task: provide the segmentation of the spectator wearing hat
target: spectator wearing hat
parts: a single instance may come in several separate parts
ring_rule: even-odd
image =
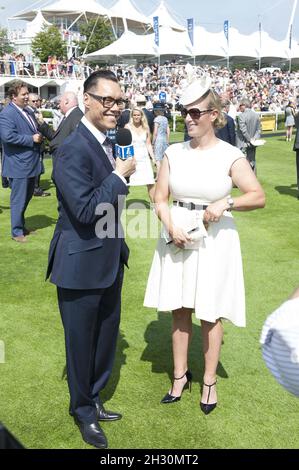
[[[239,237],[231,210],[245,211],[263,207],[265,203],[264,193],[243,153],[238,149],[215,137],[215,128],[223,126],[225,122],[219,97],[211,88],[209,77],[203,77],[187,86],[180,99],[182,107],[181,112],[185,120],[191,141],[174,144],[168,147],[161,165],[154,200],[157,214],[164,226],[164,230],[158,242],[147,284],[144,305],[165,312],[172,311],[173,324],[172,333],[174,372],[172,385],[162,400],[162,405],[180,401],[184,389],[191,388],[192,374],[188,366],[188,350],[192,334],[192,311],[201,321],[201,325],[204,360],[203,383],[200,406],[203,413],[208,414],[217,406],[216,375],[223,335],[222,318],[229,320],[237,327],[246,326],[244,284]],[[234,198],[230,196],[233,182],[238,186],[242,194]],[[172,208],[167,207],[170,196],[173,200]]]

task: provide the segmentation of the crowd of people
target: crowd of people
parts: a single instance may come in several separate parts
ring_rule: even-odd
[[[256,175],[255,144],[260,134],[259,118],[253,107],[274,100],[282,105],[297,97],[297,77],[278,72],[271,76],[242,71],[231,73],[225,69],[203,68],[176,68],[169,65],[165,73],[152,66],[141,66],[134,71],[120,68],[94,71],[84,82],[83,97],[84,113],[79,109],[77,96],[72,92],[65,92],[58,101],[63,118],[55,130],[45,123],[39,111],[39,96],[29,92],[26,84],[18,80],[10,84],[9,102],[0,114],[0,135],[3,148],[2,175],[8,179],[11,195],[11,237],[17,243],[27,243],[31,228],[26,226],[25,212],[42,171],[41,145],[45,136],[49,140],[53,163],[53,176],[58,202],[58,219],[49,250],[47,276],[57,289],[58,304],[65,335],[67,377],[70,397],[69,412],[78,427],[85,442],[99,448],[108,447],[107,437],[98,422],[120,420],[122,414],[104,408],[101,395],[111,376],[120,321],[122,282],[129,255],[120,218],[129,186],[146,185],[156,213],[163,226],[150,269],[144,300],[144,306],[172,313],[173,383],[160,402],[167,405],[180,401],[184,390],[191,387],[192,375],[188,363],[188,350],[192,334],[192,312],[201,321],[204,359],[200,408],[204,414],[209,415],[217,406],[217,371],[223,335],[222,319],[228,320],[238,327],[246,326],[244,282],[239,238],[233,216],[233,211],[247,211],[265,207],[265,195]],[[166,103],[177,100],[186,128],[186,140],[170,146]],[[116,128],[130,129],[136,156],[122,160],[113,154],[113,141]],[[229,104],[236,105],[239,114],[233,131],[234,117],[229,117]],[[153,86],[155,74],[159,74],[160,87]],[[157,182],[150,159],[157,165]],[[232,197],[232,186],[239,188],[239,194]],[[106,229],[98,231],[104,216]]]
[[[0,76],[24,77],[53,78],[64,78],[85,79],[91,73],[92,69],[87,65],[83,59],[72,57],[68,59],[54,55],[48,57],[47,62],[42,62],[36,58],[33,60],[32,56],[26,57],[20,53],[13,52],[11,53],[6,53],[0,57]]]
[[[227,93],[235,107],[241,99],[249,99],[254,110],[261,111],[284,112],[286,106],[291,101],[297,104],[297,99],[299,87],[299,72],[286,72],[279,69],[262,71],[245,69],[236,69],[232,71],[223,66],[197,66],[193,68],[198,76],[204,74],[210,76],[214,90],[218,93]],[[186,83],[187,75],[186,66],[170,63],[159,66],[155,64],[141,64],[137,66],[111,66],[110,68],[117,76],[123,89],[124,88],[127,99],[134,100],[135,95],[143,93],[151,104],[159,100],[159,93],[163,90],[166,94],[166,102],[175,107],[179,100],[182,90]]]

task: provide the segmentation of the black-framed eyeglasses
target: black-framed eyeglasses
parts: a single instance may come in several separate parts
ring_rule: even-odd
[[[212,111],[214,110],[212,109],[200,110],[196,108],[187,109],[185,108],[181,108],[181,116],[184,118],[186,118],[188,114],[190,115],[191,119],[196,120],[200,119],[201,115],[203,115]]]
[[[104,97],[88,92],[86,93],[102,104],[104,108],[109,108],[113,107],[115,103],[119,106],[125,103],[125,100],[121,98],[119,99],[115,99],[109,96]]]

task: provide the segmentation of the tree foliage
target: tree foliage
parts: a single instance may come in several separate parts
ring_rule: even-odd
[[[62,38],[60,30],[56,26],[52,25],[44,27],[42,31],[36,35],[32,42],[31,47],[33,54],[41,60],[41,62],[47,62],[49,54],[51,56],[55,55],[58,57],[64,57],[67,55],[66,42]]]
[[[80,34],[87,38],[78,42],[79,50],[79,54],[90,53],[107,46],[113,42],[114,38],[110,28],[104,21],[102,18],[95,18],[97,19],[92,19],[87,23],[83,23],[80,27]]]
[[[13,51],[13,47],[10,45],[8,37],[7,29],[2,27],[0,27],[0,54],[1,56],[5,54],[6,53],[10,53]]]

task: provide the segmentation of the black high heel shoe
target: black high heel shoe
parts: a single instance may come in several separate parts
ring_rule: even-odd
[[[184,375],[178,378],[175,378],[174,376],[174,380],[179,380],[186,376],[187,380],[187,381],[182,390],[182,394],[185,389],[189,389],[189,390],[191,394],[192,375],[192,373],[188,370],[187,370]],[[164,404],[173,403],[181,400],[181,395],[179,396],[174,396],[168,393],[167,393],[160,402]]]
[[[211,389],[211,387],[216,385],[217,383],[217,379],[213,384],[209,385],[205,383],[203,383],[203,385],[209,388],[207,403],[200,402],[200,407],[204,414],[205,413],[207,415],[215,409],[217,405],[217,402],[210,404],[209,405],[209,400]]]

